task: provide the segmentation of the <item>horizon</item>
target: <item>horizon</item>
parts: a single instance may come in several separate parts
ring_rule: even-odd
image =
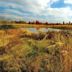
[[[46,23],[51,24],[52,23],[57,24],[55,23],[62,24],[64,23],[62,22],[66,23],[64,24],[72,23],[71,21],[65,22],[65,21],[59,22],[49,22],[47,21],[43,22],[38,20],[31,21],[21,20],[0,20],[0,22],[4,22],[2,21],[9,22],[24,22],[29,23],[29,22],[33,23],[37,23],[35,22],[38,21],[40,23]]]
[[[64,21],[66,23],[70,22],[68,21],[72,22],[72,0],[19,0],[21,1],[17,0],[1,0],[0,3],[0,20],[6,20],[11,21],[9,20],[14,21],[14,20],[17,21],[28,21],[26,22],[31,21],[36,21],[37,20],[41,22],[57,23],[62,23]]]

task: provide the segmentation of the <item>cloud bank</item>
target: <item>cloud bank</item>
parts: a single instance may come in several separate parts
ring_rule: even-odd
[[[37,20],[42,21],[45,22],[43,21],[54,22],[61,22],[66,21],[64,22],[72,21],[72,0],[0,0],[0,19],[11,20],[26,20],[27,21],[32,20],[30,21]],[[61,3],[63,6],[60,7]],[[53,4],[54,7],[52,7]]]

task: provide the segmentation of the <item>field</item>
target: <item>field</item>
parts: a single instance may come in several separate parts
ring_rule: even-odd
[[[56,29],[55,31],[55,29],[43,31],[41,27],[41,30],[37,29],[34,30],[36,30],[34,33],[33,28],[30,32],[30,29],[27,29],[30,28],[30,26],[26,29],[24,24],[24,26],[18,26],[14,25],[14,26],[16,28],[10,27],[14,29],[11,29],[7,27],[8,28],[9,29],[3,29],[6,28],[5,26],[1,26],[5,28],[0,29],[0,72],[72,72],[72,31],[70,30],[66,30],[70,28],[68,26],[67,28],[64,26],[66,28],[64,31],[62,27],[58,30]],[[31,27],[34,28],[32,25]],[[36,27],[37,28],[40,26]]]
[[[72,29],[72,25],[70,24],[50,24],[46,25],[42,24],[30,24],[20,23],[22,24],[16,23],[3,23],[7,25],[12,25],[17,28],[52,28],[65,29]],[[0,26],[4,24],[2,23],[0,23]]]

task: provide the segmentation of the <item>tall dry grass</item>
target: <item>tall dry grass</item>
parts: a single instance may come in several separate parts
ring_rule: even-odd
[[[5,46],[1,46],[0,49],[0,72],[71,72],[72,70],[72,32],[70,31],[61,31],[55,32],[57,31],[54,31],[50,32],[44,33],[44,36],[42,32],[42,35],[41,33],[38,35],[31,34],[26,37],[25,34],[26,34],[25,31],[22,35],[21,32],[19,36],[19,34],[15,35],[16,37],[11,38],[10,40],[10,37],[8,42]],[[42,36],[42,37],[40,40],[39,38]],[[37,39],[35,38],[37,35]],[[35,37],[32,36],[34,35]]]

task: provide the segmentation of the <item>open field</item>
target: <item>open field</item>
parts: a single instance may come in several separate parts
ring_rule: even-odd
[[[0,72],[72,72],[72,31],[70,30],[64,30],[56,31],[52,30],[54,31],[41,32],[43,31],[33,32],[29,30],[26,30],[22,25],[23,29],[18,28],[16,29],[12,29],[0,30]]]
[[[38,24],[22,24],[16,23],[18,24],[14,23],[9,23],[11,24],[5,24],[8,25],[12,25],[18,28],[52,28],[65,29],[72,29],[72,25],[70,24],[47,24],[49,25],[40,24],[42,25]],[[0,26],[2,25],[4,24],[0,24]]]

